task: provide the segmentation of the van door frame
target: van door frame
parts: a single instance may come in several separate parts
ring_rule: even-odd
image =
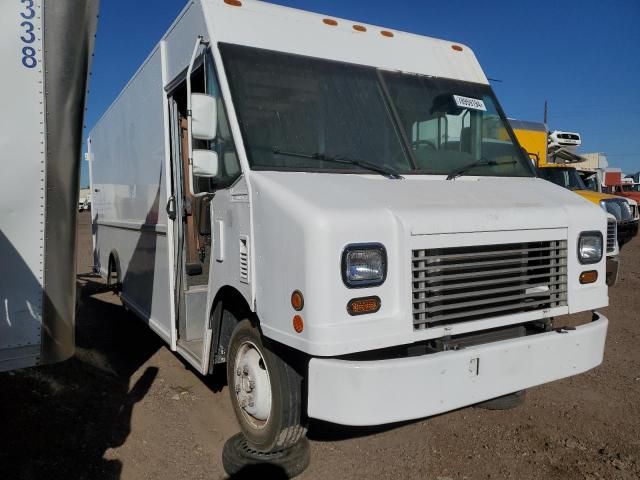
[[[169,288],[170,296],[169,300],[170,316],[169,328],[170,332],[170,347],[172,351],[176,351],[177,347],[177,318],[175,305],[176,297],[175,272],[176,271],[175,254],[175,240],[174,235],[175,221],[167,216],[167,242],[169,282]],[[172,157],[171,138],[170,97],[168,92],[164,91],[164,95],[163,102],[164,106],[163,110],[165,129],[165,174],[165,189],[168,201],[171,197],[173,190]],[[160,42],[160,49],[162,77],[162,85],[165,86],[169,85],[168,74],[167,47],[165,39]],[[167,206],[158,206],[164,208]]]
[[[186,314],[184,298],[186,279],[184,243],[185,229],[183,224],[184,210],[184,203],[183,198],[186,193],[184,182],[182,131],[181,119],[178,105],[174,97],[176,92],[183,87],[187,77],[187,68],[169,82],[163,80],[165,87],[165,107],[167,151],[167,212],[172,201],[176,217],[172,220],[167,214],[168,222],[167,237],[170,243],[169,248],[171,258],[169,258],[171,299],[171,349],[179,354],[201,374],[208,374],[208,354],[210,349],[211,333],[208,323],[208,318],[203,319],[203,333],[201,358],[197,358],[192,352],[180,344],[180,316]],[[194,72],[204,66],[205,48],[197,56]]]

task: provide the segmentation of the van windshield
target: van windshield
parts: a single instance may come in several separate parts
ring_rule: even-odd
[[[303,171],[349,173],[371,173],[371,166],[377,166],[381,171],[403,174],[534,176],[531,164],[520,148],[489,86],[445,79],[379,71],[375,68],[227,44],[219,44],[251,167],[256,170]]]

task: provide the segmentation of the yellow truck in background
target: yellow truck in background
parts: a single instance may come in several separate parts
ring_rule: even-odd
[[[575,151],[582,141],[579,134],[567,132],[556,132],[550,133],[544,123],[533,122],[510,119],[511,126],[522,148],[528,153],[535,165],[540,177],[558,185],[573,191],[587,200],[603,208],[610,216],[610,223],[607,237],[617,236],[617,245],[615,240],[608,238],[607,245],[607,284],[613,286],[617,280],[619,261],[618,255],[619,249],[633,237],[638,228],[638,219],[634,217],[631,207],[626,199],[612,195],[596,192],[587,188],[575,166],[584,160]],[[613,216],[615,220],[615,229],[613,225]]]

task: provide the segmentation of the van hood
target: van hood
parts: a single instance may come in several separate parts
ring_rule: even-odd
[[[602,209],[578,195],[542,179],[534,178],[461,177],[452,181],[432,176],[408,176],[402,180],[393,180],[377,175],[366,175],[287,172],[254,172],[250,176],[255,202],[265,197],[269,204],[297,217],[301,217],[301,221],[340,225],[347,221],[352,225],[361,222],[400,222],[410,235],[567,228],[576,220],[583,228],[586,216],[593,225],[593,229],[598,230],[603,226],[605,214]]]

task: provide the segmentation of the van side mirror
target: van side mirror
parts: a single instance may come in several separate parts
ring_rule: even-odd
[[[205,177],[210,178],[218,176],[218,156],[216,152],[208,150],[202,150],[196,149],[193,152],[192,176],[197,177]]]
[[[192,126],[192,139],[210,141],[215,139],[217,134],[217,105],[215,97],[209,95],[198,93],[191,94]]]

